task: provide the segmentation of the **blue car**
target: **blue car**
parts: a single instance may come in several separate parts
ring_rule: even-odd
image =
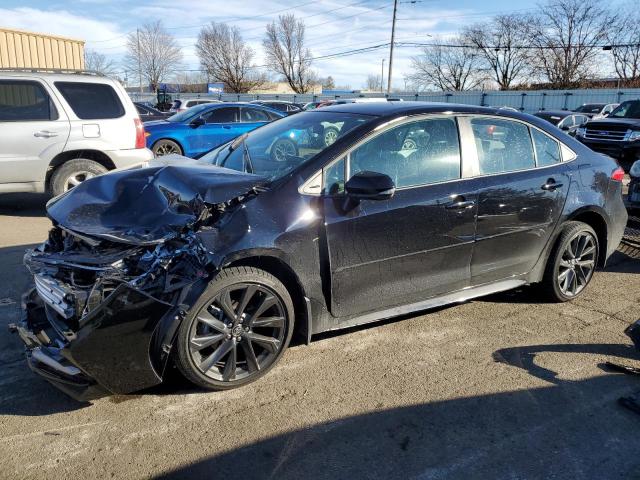
[[[211,103],[196,106],[172,116],[164,120],[145,122],[144,126],[146,133],[146,145],[158,156],[170,154],[177,154],[195,158],[216,147],[240,135],[272,121],[287,116],[282,112],[260,105],[241,103]]]

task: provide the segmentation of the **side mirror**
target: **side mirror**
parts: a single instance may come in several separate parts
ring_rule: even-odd
[[[610,112],[605,112],[607,113],[603,113],[602,116],[603,117],[605,118],[609,116],[610,114]]]
[[[362,171],[357,173],[346,182],[345,186],[345,190],[348,196],[354,199],[361,200],[383,200],[390,199],[395,194],[395,185],[393,181],[388,175],[376,172],[368,171]]]
[[[194,128],[197,128],[205,124],[205,123],[204,119],[200,116],[198,117],[197,117],[190,122],[190,126]]]

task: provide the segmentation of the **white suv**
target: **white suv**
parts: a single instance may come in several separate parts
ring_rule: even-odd
[[[219,100],[211,99],[198,98],[194,99],[175,99],[169,111],[171,113],[178,113],[186,110],[194,106],[209,103],[224,103]]]
[[[134,105],[122,86],[118,82],[96,74],[80,73],[49,73],[26,70],[0,70],[0,192],[42,192],[46,190],[55,195],[61,194],[83,180],[104,173],[108,170],[136,165],[151,160],[154,154],[146,148],[144,129]]]

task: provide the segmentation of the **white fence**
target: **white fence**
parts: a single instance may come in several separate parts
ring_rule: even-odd
[[[540,110],[572,110],[586,103],[619,103],[626,100],[640,99],[640,89],[581,89],[577,90],[499,91],[430,92],[414,93],[394,93],[389,97],[406,100],[453,103],[472,105],[500,107],[505,106],[512,107],[522,111],[531,113]],[[173,98],[212,98],[227,101],[237,101],[244,102],[254,100],[283,100],[303,103],[327,99],[365,97],[385,97],[382,93],[375,94],[347,93],[336,95],[291,94],[218,94],[183,94],[171,94]],[[135,101],[150,101],[155,103],[155,96],[151,94],[130,93],[131,98]]]

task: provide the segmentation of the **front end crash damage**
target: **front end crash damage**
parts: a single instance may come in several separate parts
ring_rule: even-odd
[[[86,400],[110,393],[128,393],[161,383],[176,331],[182,318],[201,293],[216,270],[215,255],[203,246],[200,236],[213,234],[231,213],[260,191],[260,178],[211,167],[201,168],[171,166],[128,172],[117,172],[85,182],[48,205],[48,213],[54,224],[47,241],[36,249],[27,251],[24,260],[34,279],[35,288],[23,296],[23,317],[19,325],[12,325],[26,346],[29,363],[32,369],[76,399]],[[188,180],[195,177],[197,185],[190,184]]]

